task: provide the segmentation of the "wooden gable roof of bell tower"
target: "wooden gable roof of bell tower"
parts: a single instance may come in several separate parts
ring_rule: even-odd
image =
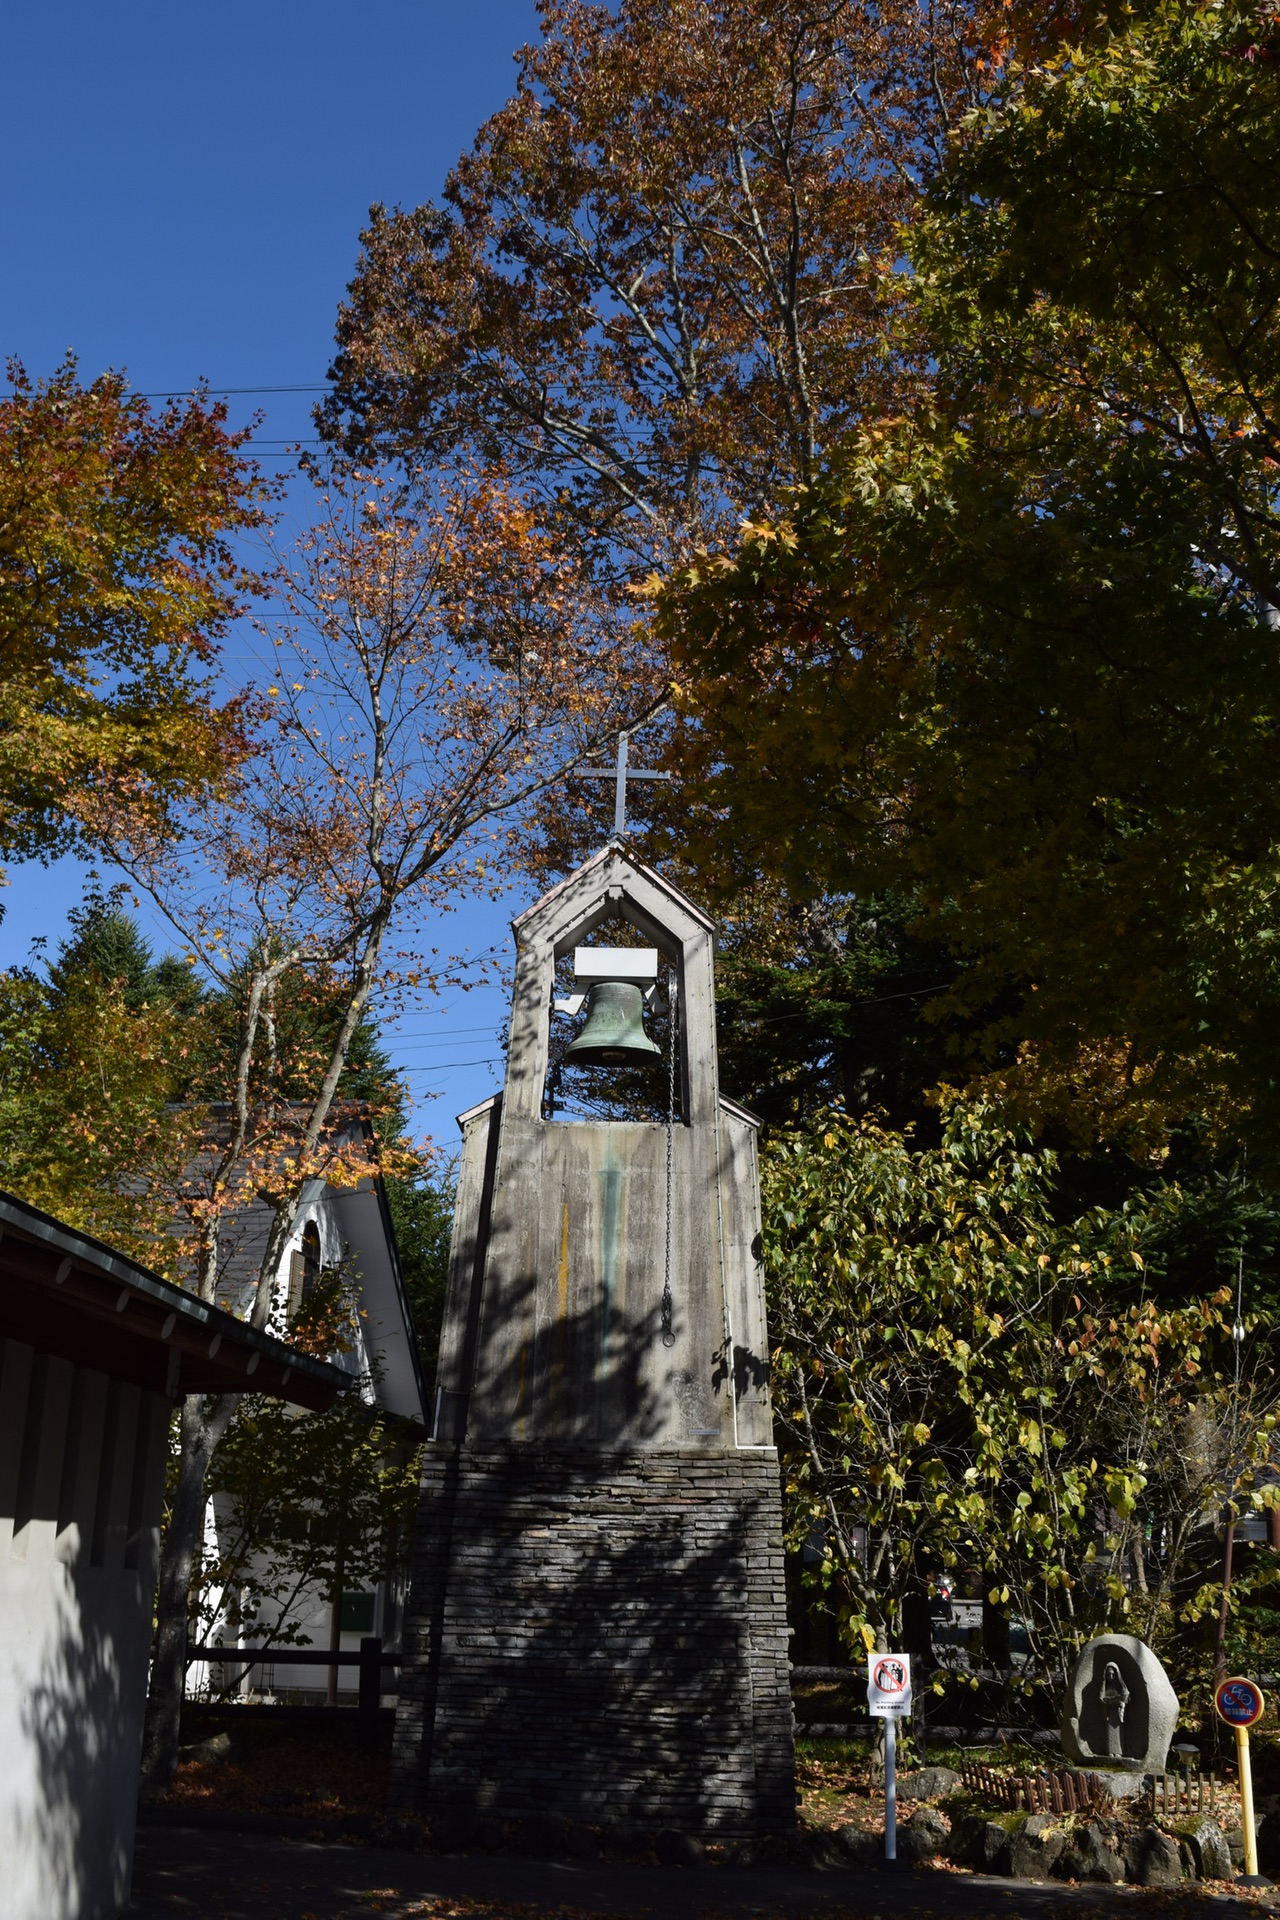
[[[685,1111],[693,1125],[713,1119],[717,1097],[714,989],[714,922],[677,888],[614,841],[511,922],[518,950],[503,1108],[512,1119],[538,1119],[549,1055],[549,1013],[557,961],[608,919],[620,917],[636,927],[677,971],[684,1041]]]

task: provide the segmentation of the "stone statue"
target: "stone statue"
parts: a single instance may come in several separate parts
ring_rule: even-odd
[[[1179,1702],[1161,1662],[1144,1642],[1132,1636],[1110,1633],[1091,1640],[1078,1656],[1064,1710],[1061,1735],[1064,1749],[1076,1763],[1095,1770],[1099,1765],[1132,1775],[1164,1771],[1179,1712]]]
[[[1123,1759],[1122,1728],[1126,1706],[1129,1698],[1129,1688],[1125,1685],[1118,1666],[1113,1660],[1106,1664],[1099,1695],[1106,1719],[1106,1752],[1108,1758]]]

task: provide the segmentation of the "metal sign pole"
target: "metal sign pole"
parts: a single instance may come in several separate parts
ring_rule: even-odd
[[[1220,1681],[1215,1689],[1214,1706],[1219,1718],[1232,1727],[1235,1734],[1244,1844],[1245,1869],[1242,1879],[1245,1884],[1260,1885],[1272,1884],[1258,1870],[1257,1835],[1252,1786],[1249,1728],[1260,1719],[1265,1709],[1265,1698],[1261,1689],[1256,1683],[1242,1676],[1234,1676]]]
[[[1246,1879],[1258,1877],[1257,1839],[1252,1786],[1249,1731],[1247,1726],[1237,1725],[1235,1729],[1244,1841],[1244,1862]]]
[[[887,1716],[885,1722],[885,1794],[886,1802],[885,1825],[885,1858],[888,1863],[896,1860],[896,1716]]]
[[[868,1704],[873,1717],[885,1720],[884,1762],[885,1766],[885,1863],[897,1862],[896,1840],[897,1798],[896,1775],[896,1726],[898,1717],[910,1712],[912,1699],[910,1655],[870,1654],[868,1666]]]

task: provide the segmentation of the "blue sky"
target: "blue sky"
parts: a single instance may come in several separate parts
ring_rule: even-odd
[[[218,7],[49,0],[12,11],[5,20],[6,103],[0,130],[0,351],[44,375],[71,349],[86,375],[120,367],[138,391],[187,390],[202,377],[215,389],[320,386],[329,361],[335,312],[356,258],[358,236],[371,202],[413,204],[438,195],[449,165],[513,88],[513,52],[538,32],[533,0],[473,0],[465,8],[427,0],[371,0],[339,7],[330,0],[222,0]],[[419,1100],[419,1125],[445,1142],[455,1138],[453,1114],[489,1092],[500,1072],[496,1043],[506,995],[492,984],[422,1002],[387,1037]],[[27,959],[34,936],[56,943],[82,890],[83,871],[65,861],[51,869],[12,867],[0,932],[0,966]],[[236,421],[261,408],[263,451],[278,460],[287,441],[309,434],[312,393],[232,394]],[[507,920],[529,897],[523,890],[504,905],[464,904],[440,930],[445,952],[510,950]]]

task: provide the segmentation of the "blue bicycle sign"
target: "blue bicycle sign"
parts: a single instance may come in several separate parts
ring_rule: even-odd
[[[1265,1708],[1265,1699],[1261,1689],[1252,1681],[1242,1677],[1231,1677],[1220,1682],[1215,1691],[1214,1702],[1216,1713],[1226,1724],[1239,1728],[1247,1728],[1261,1718]]]

